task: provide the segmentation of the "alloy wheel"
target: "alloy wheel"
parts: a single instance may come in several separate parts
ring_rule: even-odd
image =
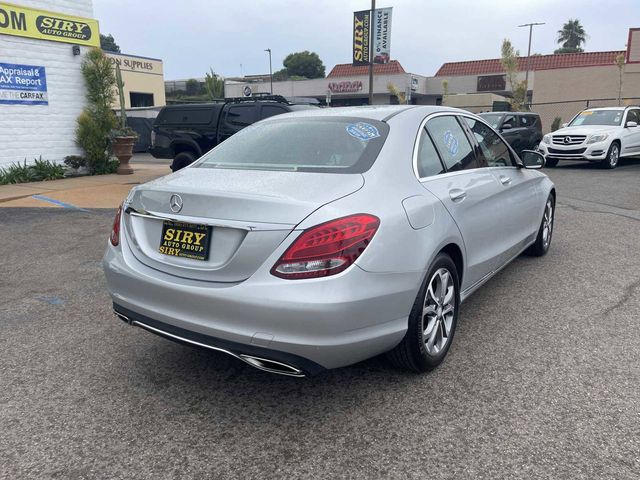
[[[542,233],[542,238],[544,249],[548,248],[551,238],[553,226],[553,203],[551,197],[547,201],[543,218]]]
[[[614,144],[611,149],[609,156],[609,162],[612,167],[614,167],[617,165],[619,157],[619,150],[616,144]]]
[[[432,356],[438,355],[447,345],[451,337],[455,309],[456,295],[454,281],[452,276],[448,269],[444,268],[440,268],[433,275],[429,281],[426,291],[423,306],[422,322],[423,340],[427,353]]]

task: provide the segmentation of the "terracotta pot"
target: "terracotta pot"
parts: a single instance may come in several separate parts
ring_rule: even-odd
[[[137,139],[137,136],[118,136],[113,138],[112,148],[115,156],[117,157],[120,163],[117,170],[116,174],[134,174],[133,168],[129,165],[129,161],[133,154],[133,147]]]

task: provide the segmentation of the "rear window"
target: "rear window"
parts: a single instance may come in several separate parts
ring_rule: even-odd
[[[214,111],[218,111],[218,108],[177,108],[163,109],[158,116],[155,123],[158,125],[177,124],[206,124],[210,123],[213,117]]]
[[[388,134],[389,127],[385,123],[369,119],[346,117],[324,117],[276,119],[258,123],[244,129],[203,156],[196,166],[202,168],[223,168],[338,173],[361,173],[369,169],[375,160]]]

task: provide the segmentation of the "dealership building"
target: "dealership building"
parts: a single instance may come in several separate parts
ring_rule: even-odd
[[[81,66],[85,53],[91,48],[100,46],[98,22],[93,17],[92,0],[57,0],[53,2],[41,0],[16,0],[16,4],[0,2],[0,146],[0,167],[25,160],[29,162],[38,157],[59,162],[67,155],[83,154],[75,143],[76,119],[84,107],[86,91]],[[162,61],[154,59],[112,54],[112,62],[120,62],[125,83],[125,99],[127,106],[144,105],[165,105]]]
[[[622,104],[640,104],[640,29],[633,28],[620,36],[620,43],[627,45],[627,50],[543,55],[519,58],[518,80],[523,81],[528,68],[528,98],[534,111],[541,114],[544,129],[549,130],[553,119],[558,117],[567,122],[574,114],[589,106],[613,106],[618,104],[619,82],[622,75]],[[409,103],[433,105],[444,104],[478,112],[505,108],[511,95],[511,89],[499,58],[446,63],[432,76],[408,73],[397,60],[374,65],[373,104],[397,103],[397,99],[388,91],[390,83],[409,97]],[[332,68],[327,78],[273,82],[273,93],[289,97],[312,97],[335,106],[368,104],[369,77],[367,66],[353,66],[349,64],[339,64]],[[225,97],[238,97],[270,92],[269,75],[258,75],[241,79],[228,79],[225,84]],[[621,55],[625,58],[621,74],[616,60]]]

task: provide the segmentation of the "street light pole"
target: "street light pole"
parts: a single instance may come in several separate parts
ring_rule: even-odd
[[[272,53],[270,48],[268,48],[263,51],[268,52],[269,56],[269,65],[270,71],[269,69],[270,75],[270,94],[273,95],[273,83],[272,64]]]
[[[531,49],[532,37],[532,32],[533,26],[537,26],[546,24],[543,22],[530,23],[519,25],[517,27],[529,27],[529,38],[528,45],[527,62],[527,66],[525,76],[525,101],[527,100],[528,92],[528,79],[530,67],[531,67],[530,62]]]
[[[370,17],[369,26],[369,94],[368,101],[369,105],[373,105],[373,54],[373,40],[372,35],[374,23],[375,7],[375,0],[372,0],[371,5]]]

